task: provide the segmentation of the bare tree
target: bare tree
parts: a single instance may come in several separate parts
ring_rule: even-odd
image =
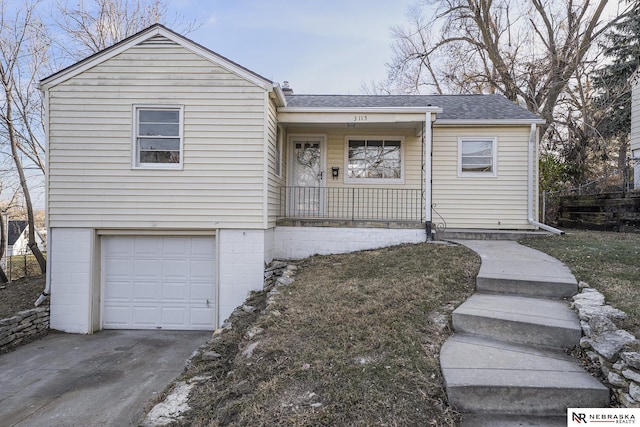
[[[36,3],[28,3],[16,11],[14,19],[9,18],[3,1],[2,6],[2,16],[0,22],[0,82],[2,86],[3,101],[0,107],[0,122],[6,134],[10,147],[11,154],[19,180],[27,211],[28,230],[28,246],[34,255],[43,274],[46,270],[46,260],[37,245],[35,238],[35,230],[33,210],[28,182],[24,171],[23,158],[24,153],[20,148],[26,146],[26,138],[36,138],[31,132],[30,124],[24,121],[26,115],[34,112],[29,107],[29,101],[24,93],[31,93],[25,88],[35,83],[35,70],[27,71],[29,67],[24,67],[24,58],[31,60],[43,57],[47,48],[45,27],[38,19],[35,14]],[[32,158],[27,156],[32,161],[39,161],[36,157]],[[40,160],[39,165],[44,170],[43,164]]]
[[[104,49],[128,37],[153,24],[158,23],[172,26],[175,30],[186,34],[198,28],[196,21],[185,21],[182,17],[176,16],[170,23],[168,17],[168,1],[160,0],[81,0],[72,6],[67,2],[59,3],[59,17],[56,23],[65,35],[60,41],[59,46],[66,56],[74,60],[78,60]]]
[[[396,85],[396,91],[422,92],[426,91],[464,93],[499,93],[547,119],[547,126],[554,123],[554,112],[560,98],[586,58],[594,40],[610,26],[612,22],[603,22],[603,12],[608,0],[589,1],[517,0],[428,0],[424,2],[433,13],[429,20],[422,16],[423,9],[416,8],[410,12],[411,22],[407,27],[394,29],[394,57],[388,65],[389,75],[388,85]]]

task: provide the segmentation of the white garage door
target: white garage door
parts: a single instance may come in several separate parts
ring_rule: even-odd
[[[103,236],[102,241],[103,329],[162,329],[185,330],[210,330],[214,328],[215,310],[215,241],[213,237],[153,237]]]

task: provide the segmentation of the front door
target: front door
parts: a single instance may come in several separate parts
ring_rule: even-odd
[[[299,217],[322,217],[324,212],[325,186],[326,179],[324,155],[324,137],[297,136],[291,138],[290,144],[292,148],[291,185],[289,192],[288,216]]]

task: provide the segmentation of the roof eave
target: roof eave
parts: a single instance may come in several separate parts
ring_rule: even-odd
[[[284,113],[425,113],[429,112],[434,113],[442,113],[442,107],[426,106],[424,107],[284,107],[279,109],[278,111]]]
[[[529,125],[533,124],[540,125],[547,123],[544,119],[440,119],[436,118],[433,126],[442,125],[511,125]]]

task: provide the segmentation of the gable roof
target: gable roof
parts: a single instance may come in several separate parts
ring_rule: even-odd
[[[272,81],[234,62],[167,28],[160,24],[155,24],[113,45],[51,75],[41,80],[39,85],[43,88],[51,87],[61,83],[123,52],[132,47],[145,42],[152,44],[160,44],[163,40],[173,42],[219,65],[227,70],[268,90],[272,89],[274,85]]]
[[[531,123],[540,123],[544,122],[539,116],[512,102],[502,95],[489,94],[465,95],[318,95],[288,94],[287,99],[287,110],[302,109],[372,108],[434,107],[442,108],[442,112],[437,115],[437,122],[457,121],[521,121]]]
[[[18,239],[25,229],[27,225],[27,221],[21,220],[12,220],[8,222],[8,240],[7,245],[12,246]]]

